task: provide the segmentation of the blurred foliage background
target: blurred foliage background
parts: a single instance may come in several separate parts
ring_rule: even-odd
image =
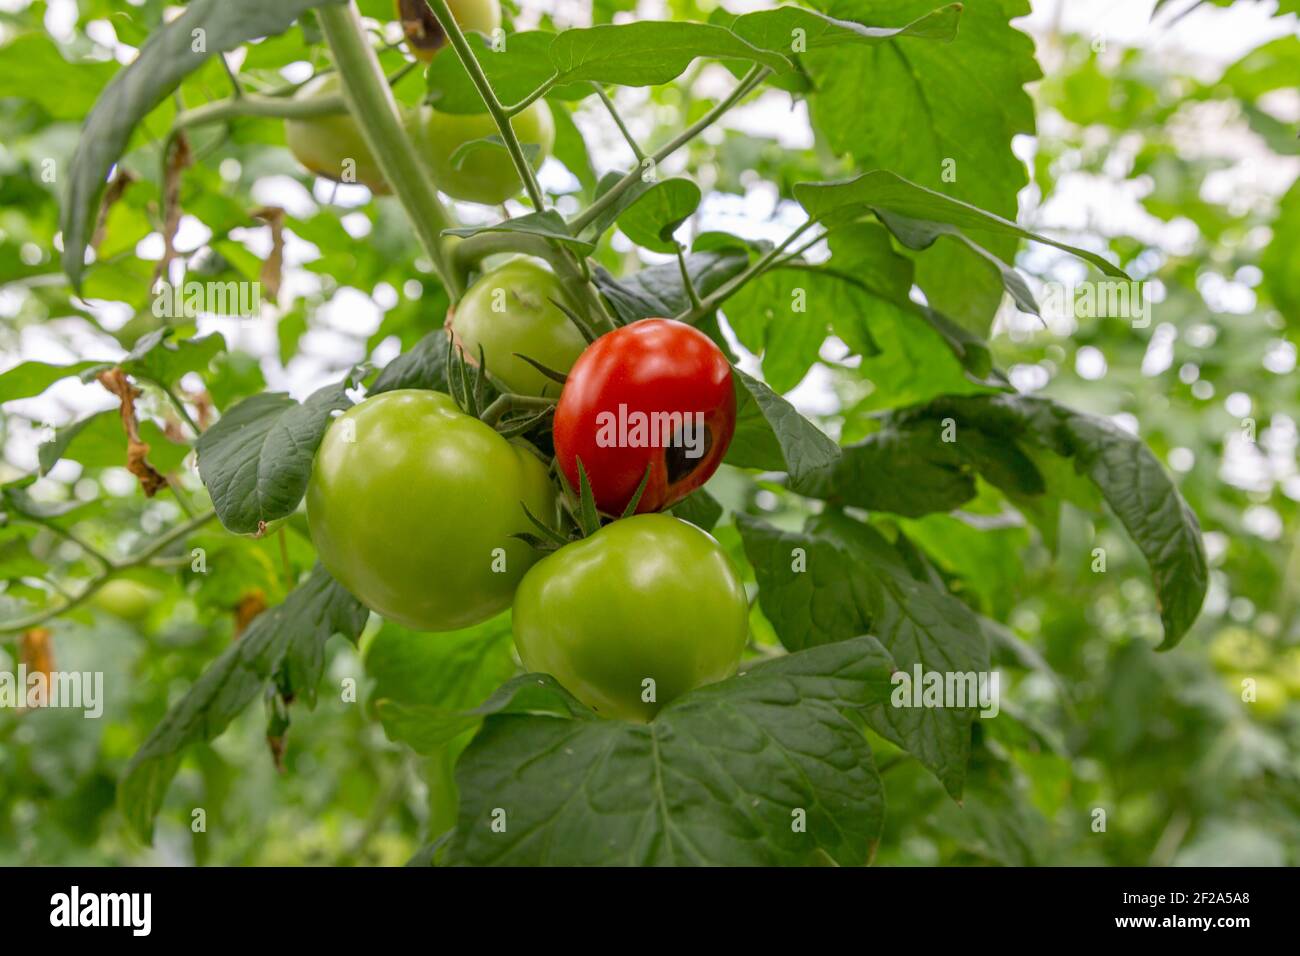
[[[1088,248],[1107,251],[1157,291],[1150,323],[1000,312],[991,346],[1015,385],[1118,420],[1141,435],[1175,474],[1204,527],[1212,588],[1196,630],[1172,653],[1154,653],[1160,625],[1143,559],[1114,524],[1064,508],[1055,558],[1037,530],[1007,518],[992,492],[962,513],[899,521],[976,608],[1002,622],[1029,649],[1006,663],[1003,719],[976,723],[981,742],[964,807],[953,805],[930,775],[881,746],[889,810],[877,864],[1300,864],[1300,592],[1297,347],[1300,320],[1299,41],[1295,14],[1243,17],[1214,5],[1164,4],[1138,43],[1107,39],[1103,3],[1093,32],[1075,33],[1055,2],[1043,2],[1029,23],[1045,78],[1032,84],[1039,131],[1014,142],[1031,180],[1020,194],[1021,222]],[[168,707],[259,607],[276,602],[313,557],[301,514],[280,534],[256,541],[205,531],[210,572],[193,575],[187,562],[141,568],[90,605],[50,623],[40,642],[61,669],[105,673],[106,717],[90,721],[69,710],[0,711],[0,864],[404,864],[445,817],[447,768],[388,742],[367,709],[371,685],[358,650],[334,641],[326,687],[358,681],[356,702],[327,691],[314,710],[294,708],[279,770],[267,743],[265,709],[252,707],[216,743],[193,748],[174,784],[151,848],[131,838],[113,803],[121,769]],[[270,320],[206,317],[200,330],[222,332],[231,348],[205,380],[182,381],[220,406],[269,386],[303,395],[365,359],[381,364],[442,322],[447,303],[394,203],[310,179],[287,154],[279,121],[248,121],[193,143],[201,162],[185,172],[180,246],[201,275],[255,277],[269,246],[248,210],[269,203],[287,209],[286,278]],[[0,2],[0,340],[4,363],[112,358],[162,322],[140,304],[160,254],[157,129],[140,138],[123,164],[138,175],[112,210],[84,300],[74,297],[57,264],[59,182],[47,170],[64,168],[96,94],[165,6],[155,0],[30,3]],[[791,138],[786,128],[808,123],[781,93],[692,144],[686,161],[710,197],[696,226],[768,236],[793,183],[844,169],[825,134]],[[74,506],[102,549],[126,554],[184,517],[174,494],[145,500],[122,465],[121,434],[89,426],[28,494]],[[51,528],[10,520],[0,528],[0,622],[91,570],[84,553]],[[822,361],[789,396],[834,434],[859,435],[869,413],[912,399],[886,370],[864,370],[823,349]],[[70,381],[4,407],[2,482],[35,472],[39,443],[59,427],[116,404],[98,385]],[[631,158],[590,100],[560,130],[559,167],[542,171],[549,192],[585,194],[600,171]],[[706,109],[718,88],[712,70],[693,70],[679,86],[627,92],[620,102],[642,141],[659,141]],[[310,23],[250,48],[240,71],[271,86],[293,77],[283,64],[319,64],[323,50]],[[1178,29],[1245,23],[1261,37],[1235,63],[1213,63],[1177,45]],[[725,470],[710,487],[729,507],[779,513],[797,504]],[[1022,251],[1018,264],[1040,286],[1084,279],[1074,264],[1039,247]],[[189,104],[226,94],[225,78],[215,61],[184,82]],[[147,390],[139,407],[157,424],[160,455],[177,423],[163,395]],[[33,653],[32,638],[1,634],[0,672]],[[587,4],[558,4],[542,23],[588,22]],[[618,237],[599,254],[616,271],[635,253]],[[197,488],[179,446],[171,469],[188,496]],[[670,0],[668,14],[706,20],[707,6]],[[596,20],[621,14],[633,4],[594,2]],[[191,807],[205,808],[206,832],[192,832]],[[1258,699],[1241,700],[1241,677],[1255,679]],[[362,12],[386,21],[388,4],[373,2]],[[419,81],[398,87],[408,103],[420,96]],[[1095,571],[1094,547],[1106,551],[1105,573]],[[718,533],[738,553],[734,530]]]

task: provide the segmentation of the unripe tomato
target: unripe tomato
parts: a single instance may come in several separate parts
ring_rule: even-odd
[[[694,688],[726,678],[734,672],[748,637],[748,609],[745,591],[724,550],[709,534],[686,522],[667,515],[644,515],[616,521],[544,558],[527,573],[516,594],[513,615],[514,638],[522,660],[529,670],[551,674],[569,691],[602,716],[648,722],[664,704]]]
[[[1251,671],[1263,668],[1271,656],[1268,642],[1262,637],[1246,628],[1233,625],[1221,629],[1210,644],[1209,652],[1212,663],[1221,671]]]
[[[303,166],[317,175],[339,182],[356,182],[366,185],[374,193],[387,194],[389,187],[360,130],[349,112],[341,112],[318,116],[285,120],[285,134],[288,148]],[[340,80],[336,72],[315,77],[298,90],[294,98],[300,100],[329,96],[341,92]]]
[[[463,144],[500,134],[490,114],[449,114],[423,106],[411,128],[418,148],[428,163],[435,185],[444,193],[456,199],[491,205],[499,204],[520,192],[522,185],[510,156],[503,148],[483,146],[453,160],[453,156]],[[511,125],[523,145],[536,144],[541,148],[533,161],[537,167],[554,146],[555,130],[552,114],[544,100],[538,100],[511,119]]]
[[[477,362],[481,346],[489,374],[515,393],[536,396],[558,396],[561,386],[515,354],[525,355],[556,371],[567,372],[585,348],[587,342],[573,323],[553,302],[574,308],[559,279],[539,260],[518,257],[484,274],[470,287],[455,308],[451,321],[452,329],[468,360]]]
[[[704,484],[713,475],[726,453],[735,429],[736,406],[730,366],[722,352],[707,336],[687,324],[667,319],[644,319],[602,336],[586,349],[570,371],[555,414],[554,435],[557,460],[573,488],[579,489],[578,462],[580,458],[599,508],[609,514],[619,515],[631,500],[649,465],[650,476],[636,510],[641,513],[667,508]]]
[[[385,617],[417,630],[441,631],[471,626],[508,607],[519,580],[536,559],[536,552],[511,534],[534,530],[520,503],[541,520],[555,522],[556,495],[544,465],[530,452],[507,441],[487,425],[459,410],[448,395],[425,390],[397,390],[370,397],[332,422],[317,452],[306,496],[310,532],[323,565],[358,599]]]
[[[1288,700],[1287,692],[1283,683],[1275,677],[1268,674],[1252,673],[1250,674],[1232,674],[1227,676],[1226,685],[1248,709],[1251,715],[1263,721],[1271,721],[1280,717],[1286,708]],[[1242,699],[1247,687],[1242,683],[1248,678],[1254,680],[1254,701],[1247,701]]]
[[[93,604],[112,615],[127,621],[138,621],[144,617],[159,599],[159,591],[133,580],[121,578],[113,578],[104,584],[92,597]]]
[[[1300,648],[1291,648],[1279,654],[1276,664],[1276,673],[1290,695],[1300,700]]]
[[[409,51],[418,59],[426,63],[431,61],[436,53],[447,44],[445,33],[425,0],[394,0],[395,16],[402,23]],[[448,5],[454,19],[463,31],[476,31],[490,36],[501,24],[501,11],[499,0],[448,0]]]

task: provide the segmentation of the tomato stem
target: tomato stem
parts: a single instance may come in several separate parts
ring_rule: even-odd
[[[120,572],[149,563],[155,556],[217,516],[214,510],[209,510],[173,529],[154,541],[148,548],[133,557],[117,561],[100,556],[105,563],[103,569],[89,581],[81,591],[60,603],[30,615],[0,623],[0,633],[25,631],[84,603]]]
[[[729,95],[712,109],[680,134],[648,157],[657,165],[715,122],[762,82],[771,71],[768,67],[755,65],[745,75]],[[642,177],[642,166],[638,164],[570,223],[572,231],[576,234],[589,225],[603,212],[617,201],[621,195]]]
[[[342,80],[345,101],[381,171],[405,209],[435,269],[455,302],[463,291],[460,277],[449,262],[442,231],[455,225],[453,216],[443,205],[400,119],[397,104],[363,28],[354,2],[341,5],[327,5],[317,8],[317,15]]]

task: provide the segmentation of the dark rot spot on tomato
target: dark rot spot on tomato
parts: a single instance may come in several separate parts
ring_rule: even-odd
[[[578,460],[582,463],[599,509],[608,514],[621,514],[650,470],[637,510],[638,514],[666,509],[704,484],[717,471],[734,434],[736,406],[730,365],[721,350],[706,335],[689,325],[669,319],[644,319],[609,333],[587,347],[569,372],[555,416],[554,432],[557,460],[573,488],[579,488]]]

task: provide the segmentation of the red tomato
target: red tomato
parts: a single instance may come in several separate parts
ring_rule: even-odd
[[[554,438],[558,462],[575,491],[579,488],[578,460],[582,463],[599,510],[618,516],[629,503],[649,466],[650,476],[636,510],[640,513],[657,511],[674,504],[705,483],[720,465],[734,433],[736,408],[730,365],[721,350],[703,333],[684,323],[658,318],[641,320],[600,337],[583,352],[568,374],[555,415]]]

